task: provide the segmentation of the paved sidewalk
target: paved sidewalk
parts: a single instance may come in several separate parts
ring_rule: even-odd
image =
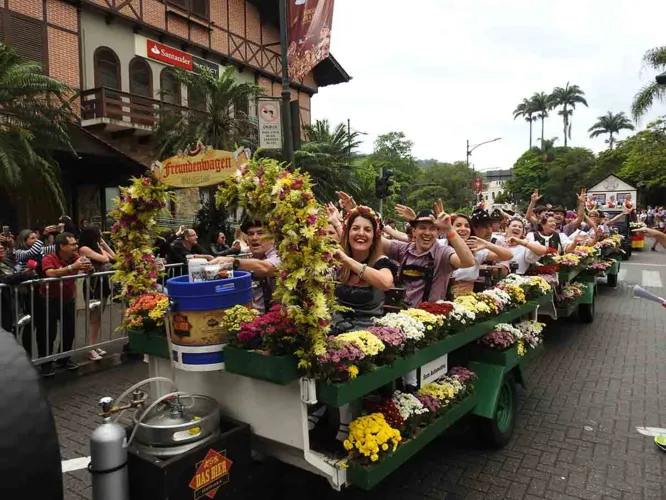
[[[618,499],[622,500],[666,498],[666,455],[658,451],[650,439],[637,433],[636,426],[666,427],[666,341],[664,337],[666,312],[656,304],[632,298],[630,286],[621,284],[615,290],[600,286],[595,323],[585,325],[574,321],[559,321],[548,326],[545,354],[526,369],[527,390],[519,392],[521,396],[516,434],[507,447],[498,451],[484,449],[474,444],[473,439],[439,438],[392,475],[371,494],[350,489],[338,495],[321,479],[287,466],[263,466],[272,474],[260,499],[380,499],[385,500],[448,499]],[[147,377],[147,365],[138,362],[50,387],[49,392],[60,434],[63,459],[88,456],[87,437],[100,419],[94,415],[97,400],[103,395],[116,395],[134,382]],[[66,500],[91,498],[87,471],[65,474]]]

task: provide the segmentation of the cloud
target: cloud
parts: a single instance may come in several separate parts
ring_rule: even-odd
[[[520,119],[513,121],[512,112],[524,97],[571,82],[584,89],[590,108],[577,108],[574,113],[571,144],[598,151],[607,147],[602,139],[589,139],[587,129],[606,111],[629,113],[632,99],[637,90],[655,76],[650,72],[640,73],[642,55],[648,49],[666,43],[663,34],[666,4],[645,0],[563,0],[549,3],[530,0],[412,0],[336,0],[332,37],[332,52],[353,78],[350,83],[324,88],[312,99],[313,118],[327,118],[335,124],[351,119],[352,128],[370,134],[362,150],[370,152],[376,135],[400,129],[414,142],[414,153],[421,158],[435,158],[445,161],[464,160],[466,139],[473,144],[498,137],[503,140],[478,149],[471,158],[477,169],[509,168],[528,146],[529,126]],[[561,119],[554,111],[545,123],[545,138],[559,137],[558,145],[564,142]],[[666,114],[666,106],[658,104],[641,125],[660,114]],[[541,136],[541,124],[533,124],[534,138]]]

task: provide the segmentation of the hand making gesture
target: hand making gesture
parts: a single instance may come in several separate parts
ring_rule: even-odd
[[[430,218],[434,225],[439,229],[447,233],[451,233],[452,229],[451,216],[443,211],[436,217],[431,215]]]
[[[340,204],[345,211],[350,211],[355,208],[357,204],[351,196],[344,192],[339,191],[334,194],[339,197]]]
[[[409,207],[402,205],[397,204],[395,207],[396,213],[403,219],[408,221],[412,221],[416,219],[416,214],[414,210]]]

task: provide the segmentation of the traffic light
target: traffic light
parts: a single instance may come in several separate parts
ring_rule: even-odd
[[[389,169],[382,169],[382,175],[376,179],[375,194],[378,199],[383,199],[391,196],[391,188],[396,182],[391,178],[394,174],[393,170]]]

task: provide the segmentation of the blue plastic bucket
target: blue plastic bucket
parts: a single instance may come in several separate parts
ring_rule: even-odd
[[[239,304],[252,308],[252,282],[250,272],[236,271],[233,278],[199,282],[190,282],[188,276],[181,276],[167,280],[167,288],[172,307],[168,317],[172,363],[177,368],[188,371],[207,371],[224,369],[224,347],[228,341],[228,333],[219,325],[226,310]]]

